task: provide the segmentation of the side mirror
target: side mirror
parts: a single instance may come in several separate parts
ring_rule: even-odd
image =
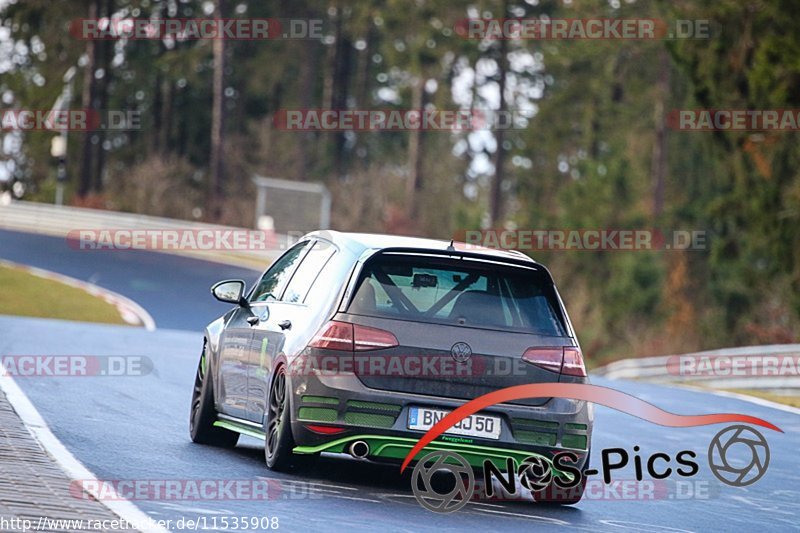
[[[244,307],[249,307],[248,301],[244,298],[244,294],[246,285],[244,281],[240,280],[225,280],[217,283],[211,288],[211,292],[214,297],[221,302],[235,304]]]

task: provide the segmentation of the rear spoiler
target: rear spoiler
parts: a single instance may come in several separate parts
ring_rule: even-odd
[[[491,262],[508,263],[535,268],[544,268],[533,259],[518,250],[503,250],[499,251],[488,248],[474,251],[456,248],[447,248],[439,250],[430,248],[398,247],[388,247],[379,249],[370,249],[368,254],[370,257],[375,255],[393,253],[419,255],[434,255],[444,257],[462,257],[469,258]],[[463,243],[455,243],[458,245],[463,245]]]
[[[491,263],[518,266],[546,273],[550,283],[554,283],[549,270],[543,265],[523,253],[516,250],[488,253],[483,252],[457,249],[445,249],[439,250],[428,248],[400,247],[390,247],[378,249],[371,249],[364,252],[359,259],[360,264],[379,255],[397,254],[434,256],[445,258],[464,258]]]

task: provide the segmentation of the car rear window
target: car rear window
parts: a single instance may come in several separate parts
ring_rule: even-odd
[[[553,286],[547,274],[539,270],[474,260],[433,257],[418,255],[381,254],[366,262],[347,312],[354,314],[495,329],[508,329],[549,336],[566,336],[566,330]]]

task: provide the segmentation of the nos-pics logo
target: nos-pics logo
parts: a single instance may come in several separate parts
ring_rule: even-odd
[[[475,475],[472,467],[467,460],[456,452],[439,450],[428,454],[418,461],[412,472],[411,481],[412,490],[418,502],[428,510],[441,513],[453,512],[462,508],[472,499],[475,491]],[[753,428],[743,425],[734,425],[721,430],[712,440],[708,449],[708,461],[711,471],[721,482],[734,487],[748,486],[761,479],[768,469],[770,458],[770,451],[765,437]],[[602,473],[605,483],[611,483],[611,470],[620,469],[628,464],[628,453],[619,448],[601,451],[602,472],[589,468],[587,463],[582,472],[575,468],[566,468],[567,475],[553,467],[553,463],[539,456],[533,455],[521,461],[515,468],[512,459],[507,461],[507,479],[490,459],[486,459],[483,464],[484,482],[488,488],[495,477],[511,494],[516,490],[510,483],[515,473],[522,487],[536,494],[555,486],[576,489],[582,492],[581,482],[589,475]],[[671,468],[656,469],[657,459],[664,460],[670,457],[665,453],[655,453],[647,461],[647,474],[656,479],[662,479],[673,473]],[[683,471],[676,469],[679,474],[685,476],[695,475],[699,469],[694,462],[685,457],[678,463],[691,468]],[[697,454],[687,450],[678,454],[694,458]],[[572,461],[577,458],[570,452],[561,452],[566,456]],[[637,478],[642,478],[641,466],[637,466]],[[642,461],[636,458],[637,465]],[[556,460],[561,467],[565,465]]]

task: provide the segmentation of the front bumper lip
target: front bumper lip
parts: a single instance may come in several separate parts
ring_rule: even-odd
[[[429,444],[414,457],[413,461],[417,461],[434,451],[450,451],[458,453],[472,466],[478,468],[482,467],[485,461],[489,460],[499,469],[503,471],[507,470],[507,460],[511,459],[515,471],[526,458],[533,457],[540,458],[549,464],[555,476],[570,478],[571,476],[554,468],[551,458],[536,452],[461,443],[434,441]],[[357,441],[366,442],[369,447],[369,453],[368,458],[382,460],[397,460],[402,461],[418,441],[418,439],[383,435],[365,434],[347,436],[314,446],[298,446],[293,449],[294,454],[315,454],[323,452],[332,453],[346,453],[350,444]]]

